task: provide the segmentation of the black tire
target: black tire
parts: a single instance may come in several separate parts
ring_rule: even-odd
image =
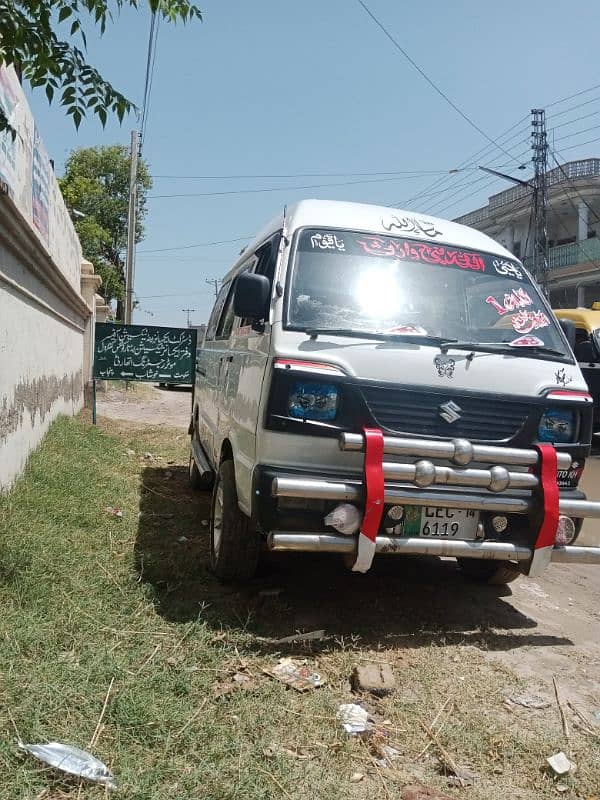
[[[473,580],[491,585],[505,585],[514,581],[522,574],[517,563],[509,561],[498,561],[483,559],[459,558],[457,560],[464,574]]]
[[[210,566],[216,576],[225,581],[247,581],[255,575],[258,566],[260,551],[260,537],[249,519],[239,510],[235,478],[234,461],[228,460],[222,462],[214,484],[210,518]]]

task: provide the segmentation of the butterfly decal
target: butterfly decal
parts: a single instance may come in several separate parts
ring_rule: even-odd
[[[456,363],[454,359],[443,355],[437,355],[434,359],[434,364],[437,370],[438,376],[441,377],[453,378]]]

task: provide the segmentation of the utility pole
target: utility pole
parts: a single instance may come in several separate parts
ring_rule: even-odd
[[[125,324],[131,324],[132,320],[133,296],[135,261],[135,243],[137,208],[137,171],[139,148],[139,137],[137,131],[132,130],[131,135],[130,164],[129,199],[127,233],[126,277],[125,294]]]
[[[182,312],[187,313],[187,328],[191,327],[191,319],[190,315],[196,311],[195,309],[186,308],[181,310],[184,311]]]
[[[543,291],[548,295],[548,261],[549,253],[547,229],[547,214],[548,200],[547,177],[547,158],[548,150],[545,109],[532,109],[532,143],[534,171],[533,186],[533,225],[534,229],[533,244],[533,274]]]
[[[215,300],[217,298],[219,290],[219,280],[215,278],[210,278],[212,279],[205,279],[206,283],[213,286],[215,296]]]

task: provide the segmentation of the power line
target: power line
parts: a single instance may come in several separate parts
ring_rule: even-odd
[[[416,195],[410,198],[396,202],[392,205],[399,206],[407,206],[419,199],[428,191],[442,185],[448,181],[454,181],[454,176],[439,178],[431,184],[429,184]],[[600,88],[600,83],[555,101],[546,105],[546,108],[551,108]],[[487,145],[478,151],[472,156],[466,159],[459,164],[459,169],[463,169],[492,150],[491,145]],[[509,128],[497,137],[501,142],[505,145],[519,134],[516,134],[502,142],[505,136],[513,130],[524,121],[529,119],[529,115],[525,115]],[[600,98],[594,98],[591,100],[571,107],[563,112],[558,112],[553,117],[576,109],[595,101]],[[453,188],[449,185],[448,189]],[[591,143],[596,140],[587,143]]]
[[[596,85],[580,91],[556,101],[545,105],[546,108],[550,108],[572,99],[600,88],[600,84],[596,84]]]
[[[600,141],[600,137],[599,137],[583,142],[579,142],[573,145],[566,147],[561,148],[562,152],[584,146],[588,144],[595,143]]]
[[[554,141],[558,142],[573,138],[573,137],[581,135],[600,128],[600,125],[595,125],[582,130],[577,131],[558,138]]]
[[[144,141],[146,132],[149,113],[150,100],[155,66],[158,32],[160,21],[160,17],[154,11],[151,16],[150,28],[148,41],[146,65],[144,89],[140,128],[140,136],[141,146]]]
[[[407,199],[392,204],[396,206],[408,206],[418,200],[431,189],[441,187],[445,182],[454,180],[454,176],[448,177],[445,176],[424,187],[421,191]],[[470,157],[461,162],[457,168],[461,170],[469,165],[474,163],[476,159],[483,157],[487,152],[492,151],[490,145],[486,145]],[[501,140],[516,128],[523,122],[529,118],[526,114],[501,134],[498,138]],[[517,135],[515,134],[503,143],[505,144]]]
[[[571,112],[578,109],[598,101],[600,98],[600,96],[589,99],[584,102],[563,110],[555,113],[550,116],[549,119],[555,119]]]
[[[508,156],[511,157],[509,153],[496,141],[490,137],[487,133],[453,102],[450,98],[424,71],[412,58],[362,0],[356,0],[366,13],[392,43],[396,49],[400,52],[427,82],[465,121],[491,143],[497,147]]]
[[[573,181],[569,178],[564,169],[563,165],[559,162],[557,157],[558,153],[554,148],[550,148],[553,159],[565,180],[592,214],[597,222],[600,222],[600,218],[597,213],[593,208],[586,200],[575,185]]]
[[[151,175],[155,179],[194,180],[214,180],[237,179],[290,179],[306,177],[373,177],[402,175],[415,176],[419,177],[430,174],[436,174],[445,175],[455,170],[408,170],[406,171],[366,172],[346,172],[336,173],[332,172],[318,173],[274,174],[206,175]]]
[[[297,186],[273,187],[247,189],[227,190],[212,192],[190,193],[178,193],[154,195],[149,195],[147,199],[163,199],[182,198],[226,196],[246,194],[281,192],[323,188],[391,182],[421,177],[417,175],[403,178],[397,177],[369,179],[331,183],[314,184]]]
[[[600,109],[589,113],[575,118],[575,119],[552,126],[551,130],[557,130],[561,128],[565,127],[581,120],[596,116],[600,113]]]
[[[191,291],[185,291],[187,292],[171,293],[166,293],[154,295],[142,296],[137,297],[138,300],[143,300],[158,299],[174,297],[203,295],[204,296],[206,295],[206,291],[199,291],[195,292]]]
[[[224,240],[200,243],[188,245],[146,250],[139,251],[142,253],[153,253],[180,250],[185,250],[206,247],[216,246],[244,241],[244,242],[251,238],[253,238],[249,235],[228,240]]]

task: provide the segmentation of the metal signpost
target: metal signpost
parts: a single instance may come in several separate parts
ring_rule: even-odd
[[[93,380],[93,419],[94,425],[96,420],[96,380],[115,380],[153,382],[172,384],[194,385],[197,331],[191,328],[172,328],[156,326],[134,325],[120,325],[109,323],[95,323],[95,338]]]

